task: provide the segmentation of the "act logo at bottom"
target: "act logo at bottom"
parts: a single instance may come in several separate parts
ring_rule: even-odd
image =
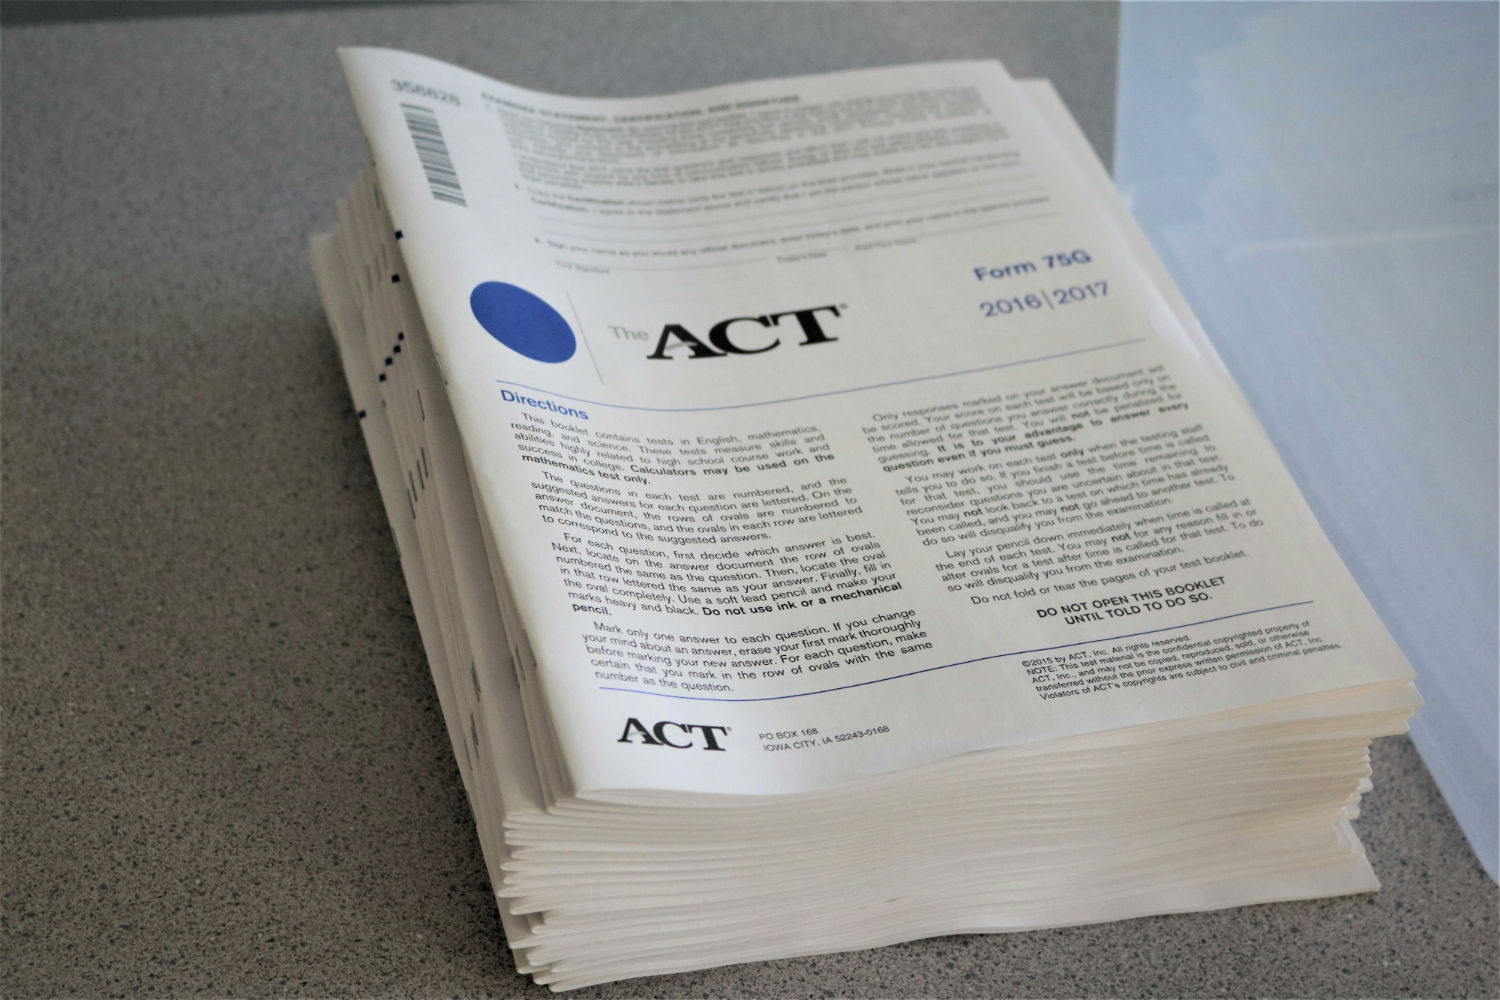
[[[723,751],[727,749],[719,743],[718,737],[728,733],[728,727],[711,725],[661,721],[648,728],[639,719],[632,717],[626,721],[623,733],[617,742],[626,743],[636,743],[638,737],[641,745],[665,746],[677,749],[688,749],[696,747],[709,751]],[[696,740],[695,733],[701,734],[701,744]]]

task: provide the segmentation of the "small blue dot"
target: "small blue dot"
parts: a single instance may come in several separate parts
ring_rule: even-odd
[[[359,410],[357,415],[359,419],[364,420],[367,416],[367,411],[363,409]]]
[[[399,240],[403,238],[403,232],[400,230],[396,230],[394,236],[395,234],[395,239]]]
[[[399,274],[393,274],[391,280],[394,283],[399,283],[400,278]]]
[[[378,381],[383,383],[387,381],[387,377],[385,373],[379,373]]]
[[[470,299],[471,310],[482,327],[499,342],[514,351],[533,360],[556,364],[567,360],[575,354],[577,343],[573,331],[561,314],[543,299],[517,286],[493,281],[479,284],[473,289]]]

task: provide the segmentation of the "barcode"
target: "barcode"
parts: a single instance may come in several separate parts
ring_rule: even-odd
[[[407,125],[433,197],[439,200],[466,207],[466,202],[436,116],[430,108],[403,103],[402,107]]]

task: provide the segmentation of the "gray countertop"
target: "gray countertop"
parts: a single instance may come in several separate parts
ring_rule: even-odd
[[[363,161],[362,143],[332,53],[340,43],[413,49],[530,87],[583,94],[650,94],[748,78],[933,59],[1001,57],[1016,76],[1049,76],[1107,162],[1111,143],[1117,9],[1109,5],[522,5],[334,8],[8,27],[3,33],[3,400],[3,536],[3,936],[0,993],[15,997],[127,995],[545,995],[513,970],[368,463],[306,262],[306,236],[332,224],[334,203]],[[584,989],[578,996],[1497,996],[1497,898],[1410,744],[1393,738],[1374,747],[1375,787],[1358,824],[1386,890],[1372,895],[1008,935],[948,937],[862,952],[741,966]]]

